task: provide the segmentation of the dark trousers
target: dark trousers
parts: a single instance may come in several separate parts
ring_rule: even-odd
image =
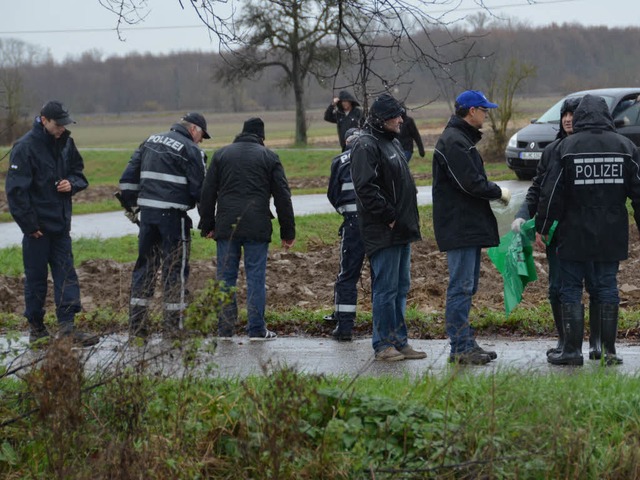
[[[357,283],[360,277],[365,254],[363,241],[362,241],[358,223],[358,216],[355,214],[345,214],[343,223],[340,228],[341,243],[340,244],[340,270],[337,277],[334,289],[334,316],[337,320],[349,318],[355,318],[357,302]]]
[[[78,278],[73,263],[73,257],[71,239],[68,231],[58,234],[46,233],[38,239],[25,235],[22,242],[25,277],[25,316],[30,323],[36,326],[40,325],[44,317],[47,288],[48,269],[50,267],[54,285],[54,299],[56,307],[56,315],[59,323],[73,322],[75,314],[81,310],[80,295]]]
[[[165,327],[176,328],[181,327],[182,313],[186,307],[186,286],[189,274],[190,235],[191,221],[185,212],[177,210],[143,209],[141,213],[138,252],[138,256],[132,276],[130,319],[134,328],[145,321],[150,300],[154,293],[157,271],[162,267],[163,305]]]

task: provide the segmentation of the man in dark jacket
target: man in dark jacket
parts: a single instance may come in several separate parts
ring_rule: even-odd
[[[195,207],[199,201],[206,168],[206,154],[197,146],[202,140],[210,138],[205,118],[199,113],[193,112],[187,114],[167,132],[150,135],[133,154],[120,180],[120,189],[124,203],[131,209],[140,210],[138,257],[132,275],[130,307],[130,334],[145,340],[149,333],[148,309],[154,293],[157,271],[162,265],[163,299],[163,331],[169,337],[180,336],[183,328],[183,313],[186,307],[186,286],[189,274],[190,234],[192,223],[186,211]]]
[[[396,137],[400,131],[403,109],[398,101],[389,94],[382,94],[372,104],[364,131],[352,148],[351,159],[351,172],[357,199],[357,208],[365,251],[371,265],[373,332],[372,343],[376,360],[389,361],[424,358],[427,354],[413,349],[408,343],[405,319],[406,301],[410,285],[411,243],[421,239],[417,200],[417,190],[401,147]]]
[[[404,151],[407,162],[411,160],[414,148],[414,143],[416,144],[420,157],[425,157],[425,152],[423,142],[415,122],[413,118],[406,114],[403,114],[403,122],[401,128],[400,134],[398,138]]]
[[[326,109],[324,116],[325,121],[337,124],[337,128],[339,140],[342,151],[346,151],[346,131],[352,128],[358,128],[362,125],[363,115],[362,109],[354,96],[349,92],[345,90],[339,92],[338,97],[334,97],[333,101]]]
[[[76,343],[90,347],[98,342],[98,337],[81,332],[74,327],[74,317],[81,309],[78,279],[74,266],[70,234],[72,210],[72,195],[87,188],[88,182],[83,173],[83,160],[66,126],[74,122],[61,102],[53,100],[44,104],[39,116],[35,117],[31,131],[22,137],[12,147],[5,188],[11,214],[23,232],[23,258],[25,273],[25,314],[30,326],[30,343],[47,338],[49,333],[43,322],[47,285],[48,267],[50,267],[54,285],[54,296],[60,336],[69,336]]]
[[[272,217],[269,199],[273,196],[279,222],[282,245],[285,249],[292,247],[295,241],[295,223],[290,191],[283,167],[278,156],[264,146],[265,131],[263,121],[259,118],[250,118],[244,123],[243,130],[232,143],[216,151],[206,176],[200,209],[202,236],[217,240],[217,279],[230,288],[236,287],[240,259],[243,251],[247,288],[248,335],[251,341],[272,340],[277,337],[276,333],[267,329],[264,317],[266,298],[266,268],[269,243],[272,235]],[[233,334],[237,316],[236,296],[233,292],[232,302],[224,307],[219,315],[218,334],[220,338],[230,338]]]
[[[559,221],[555,234],[560,268],[561,288],[560,293],[564,339],[562,352],[547,356],[549,363],[561,365],[583,365],[582,342],[584,330],[583,281],[592,275],[592,292],[599,301],[602,347],[606,364],[619,364],[623,360],[616,356],[615,343],[617,332],[619,301],[617,274],[620,262],[628,257],[628,214],[626,206],[626,198],[631,198],[636,224],[640,225],[640,156],[636,147],[630,140],[616,133],[613,121],[605,100],[599,96],[585,95],[574,112],[574,133],[561,142],[550,160],[550,167],[542,187],[536,220],[536,231],[546,236],[554,220]]]
[[[351,175],[351,148],[361,134],[361,130],[353,128],[347,131],[346,145],[347,150],[333,159],[327,194],[328,199],[333,206],[343,217],[343,222],[339,230],[341,239],[340,246],[340,268],[334,287],[334,311],[330,318],[338,323],[332,334],[334,339],[340,341],[350,341],[352,337],[352,331],[356,317],[357,297],[357,283],[361,273],[365,255],[363,242],[360,233],[356,203],[356,196]]]
[[[469,315],[473,295],[477,292],[480,269],[481,248],[499,245],[499,238],[497,222],[489,204],[490,200],[500,200],[507,205],[510,199],[510,192],[488,180],[482,159],[476,147],[482,136],[481,128],[490,108],[497,108],[496,104],[489,102],[482,92],[470,90],[464,92],[456,98],[455,113],[449,121],[436,145],[433,160],[433,221],[436,240],[440,251],[447,252],[449,275],[445,317],[447,334],[451,343],[450,362],[468,364],[485,364],[496,357],[495,352],[485,351],[477,345],[472,328],[469,323]]]

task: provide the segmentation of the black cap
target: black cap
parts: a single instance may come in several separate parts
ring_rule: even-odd
[[[61,102],[56,100],[51,100],[44,104],[39,114],[50,120],[54,120],[56,124],[63,126],[73,123],[76,123],[69,115],[68,111],[66,110]]]
[[[370,113],[371,116],[384,121],[401,116],[405,111],[401,104],[394,97],[387,93],[383,93],[371,104]]]
[[[203,139],[210,139],[211,137],[207,131],[207,123],[203,115],[199,113],[195,112],[190,112],[185,115],[182,120],[193,124],[199,126],[203,131]]]
[[[248,133],[256,135],[264,140],[265,138],[265,134],[264,123],[261,118],[257,117],[252,117],[244,122],[243,129],[242,133]]]

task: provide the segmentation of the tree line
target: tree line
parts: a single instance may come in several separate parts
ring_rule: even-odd
[[[21,50],[31,52],[15,68],[15,45],[3,40],[0,44],[0,93],[2,105],[7,105],[7,76],[17,72],[21,80],[21,99],[18,116],[27,122],[47,98],[60,98],[76,113],[112,113],[197,110],[229,111],[294,110],[295,98],[290,84],[284,81],[282,72],[276,69],[265,69],[244,78],[230,76],[226,78],[219,73],[230,65],[218,53],[184,52],[166,55],[134,54],[123,57],[106,57],[96,51],[89,51],[77,58],[54,63],[39,46],[21,45]],[[514,75],[514,68],[527,69],[513,94],[520,95],[560,94],[580,89],[639,85],[640,72],[635,63],[635,55],[640,46],[640,28],[586,27],[566,24],[535,28],[516,23],[492,23],[480,14],[473,21],[473,28],[447,28],[440,26],[425,35],[415,35],[413,39],[426,48],[437,49],[440,57],[460,59],[447,64],[411,69],[393,88],[394,95],[416,106],[437,99],[452,100],[457,92],[470,88],[494,92],[504,78]],[[348,83],[360,66],[344,64],[338,76],[331,78],[306,78],[304,103],[307,109],[328,105],[336,90]],[[392,55],[373,60],[380,70],[398,68]],[[378,85],[373,90],[382,90],[388,86]]]

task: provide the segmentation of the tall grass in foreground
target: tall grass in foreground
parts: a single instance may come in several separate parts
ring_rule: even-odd
[[[217,378],[214,364],[197,367],[210,375],[196,374],[196,367],[185,353],[184,372],[170,379],[158,377],[142,365],[151,365],[152,352],[135,364],[129,351],[129,365],[121,370],[83,378],[81,361],[66,348],[53,346],[40,366],[27,374],[24,382],[0,377],[0,475],[8,479],[63,478],[86,479],[126,478],[307,479],[526,479],[639,478],[640,469],[640,379],[609,372],[544,374],[507,370],[493,374],[451,368],[449,374],[409,379],[383,377],[350,379],[298,374],[294,370],[265,368],[265,376],[237,379]]]

